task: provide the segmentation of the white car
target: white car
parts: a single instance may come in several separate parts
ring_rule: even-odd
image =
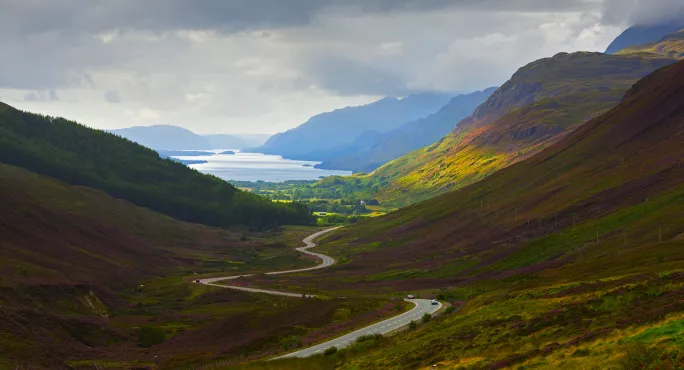
[[[439,303],[436,299],[432,299],[431,301],[431,305],[438,305]]]
[[[409,299],[413,299],[416,297],[412,294],[410,294],[406,297]]]

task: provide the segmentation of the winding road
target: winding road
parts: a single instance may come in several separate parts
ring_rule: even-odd
[[[412,321],[419,321],[425,313],[432,315],[442,307],[441,303],[433,305],[431,301],[426,299],[406,299],[415,305],[412,309],[400,315],[371,325],[331,340],[277,358],[307,357],[321,353],[330,347],[343,348],[354,343],[360,336],[379,334],[383,335],[406,326]],[[337,227],[317,232],[303,239],[304,247],[296,248],[299,252],[317,257],[322,261],[319,265],[308,268],[265,273],[268,275],[288,274],[309,271],[325,268],[334,264],[336,260],[326,255],[308,251],[317,245],[312,241],[317,237],[337,229]],[[254,276],[252,274],[200,279],[198,283],[206,285],[250,292],[293,297],[305,297],[310,298],[316,296],[303,294],[222,284],[218,283],[243,277]]]

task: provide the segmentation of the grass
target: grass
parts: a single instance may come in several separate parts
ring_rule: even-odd
[[[683,367],[681,339],[684,310],[684,179],[681,122],[684,112],[681,107],[684,64],[680,63],[654,74],[634,86],[621,104],[531,158],[500,171],[485,180],[427,202],[402,209],[387,216],[342,229],[323,239],[321,250],[340,258],[341,264],[325,271],[283,278],[279,284],[309,286],[313,280],[319,289],[354,289],[372,294],[389,294],[407,291],[436,294],[465,304],[458,312],[436,318],[412,330],[403,332],[363,352],[340,358],[335,367],[343,369],[408,369],[432,367],[471,369],[491,368],[627,369],[631,368],[674,369]]]

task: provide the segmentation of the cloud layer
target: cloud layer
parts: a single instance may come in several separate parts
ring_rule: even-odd
[[[363,104],[387,95],[399,96],[422,91],[466,92],[504,82],[517,68],[533,60],[563,51],[602,50],[627,23],[641,18],[656,19],[666,13],[663,8],[678,2],[652,1],[612,0],[421,0],[197,0],[98,1],[86,0],[0,0],[0,49],[0,99],[24,109],[73,118],[94,127],[115,128],[141,124],[178,124],[198,132],[277,132],[296,125],[319,112],[350,105]]]

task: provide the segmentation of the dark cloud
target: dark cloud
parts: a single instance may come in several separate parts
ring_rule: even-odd
[[[143,1],[133,0],[104,1],[82,0],[0,0],[0,28],[5,35],[11,35],[50,32],[103,32],[111,30],[138,30],[161,31],[180,29],[211,29],[229,32],[258,28],[283,27],[306,24],[319,12],[333,12],[353,14],[426,11],[447,8],[456,8],[466,11],[531,11],[538,12],[580,10],[586,7],[587,0],[566,0],[562,1],[536,0],[249,0],[147,0]]]

